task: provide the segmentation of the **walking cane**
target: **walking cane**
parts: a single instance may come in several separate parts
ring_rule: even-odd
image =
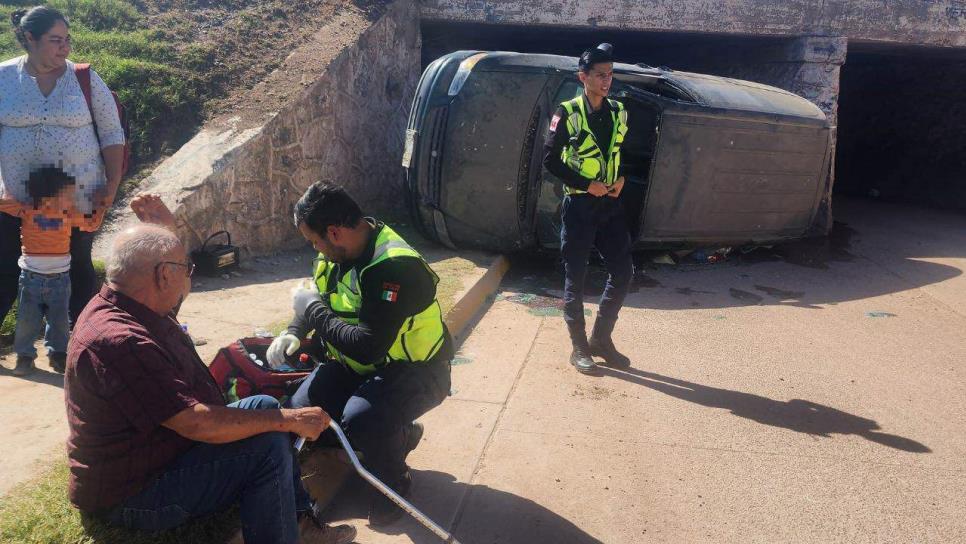
[[[357,473],[427,528],[438,536],[447,544],[460,544],[456,538],[437,524],[363,467],[340,426],[334,420],[330,420],[329,427],[334,431]],[[295,450],[300,452],[305,443],[305,437],[299,437],[294,444]]]

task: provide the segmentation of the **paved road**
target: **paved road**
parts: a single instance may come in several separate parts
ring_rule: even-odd
[[[617,330],[617,344],[633,358],[633,369],[590,377],[578,375],[565,363],[569,353],[565,328],[550,299],[518,295],[558,287],[537,274],[503,293],[467,340],[454,373],[454,394],[443,406],[426,416],[427,435],[410,459],[415,471],[414,501],[466,543],[685,542],[966,542],[966,287],[966,216],[852,201],[837,209],[842,225],[830,250],[803,246],[783,260],[707,266],[648,269],[628,301]],[[434,542],[434,538],[412,521],[402,521],[383,534],[363,527],[358,542]],[[362,502],[350,486],[332,517],[358,518]]]

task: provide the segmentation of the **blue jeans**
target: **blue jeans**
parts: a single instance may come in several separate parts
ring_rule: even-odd
[[[19,287],[19,298],[14,346],[14,350],[18,356],[34,358],[38,355],[33,343],[42,328],[44,318],[46,318],[45,341],[48,357],[52,352],[66,353],[69,334],[69,321],[68,312],[71,289],[69,272],[47,275],[35,273],[24,269],[20,274]]]
[[[109,523],[137,530],[155,532],[176,527],[195,517],[224,510],[238,501],[245,544],[296,544],[298,540],[297,513],[311,509],[311,499],[302,485],[299,465],[294,453],[290,433],[270,432],[227,444],[198,444],[178,458],[144,490],[111,509],[106,516]],[[279,409],[279,402],[270,396],[258,395],[227,405],[239,409]]]

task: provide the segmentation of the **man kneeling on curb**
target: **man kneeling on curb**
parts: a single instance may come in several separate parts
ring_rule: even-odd
[[[254,396],[226,406],[221,392],[174,316],[190,289],[193,267],[180,240],[163,226],[142,224],[118,234],[113,243],[107,267],[107,283],[79,316],[68,352],[65,393],[70,433],[68,447],[70,467],[69,498],[80,510],[112,524],[152,532],[173,528],[197,516],[219,511],[239,502],[243,534],[246,544],[310,543],[343,544],[353,540],[356,531],[351,526],[327,527],[318,521],[312,501],[302,485],[299,466],[292,447],[292,433],[314,441],[327,426],[330,417],[318,406],[283,410],[272,396]],[[138,197],[132,205],[139,217],[173,227],[173,217],[156,196]]]

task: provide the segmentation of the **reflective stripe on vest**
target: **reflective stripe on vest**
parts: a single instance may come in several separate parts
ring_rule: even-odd
[[[338,268],[335,263],[327,262],[321,254],[315,272],[315,280],[319,290],[328,301],[331,309],[341,320],[357,326],[362,300],[361,286],[362,278],[368,269],[389,258],[408,257],[419,259],[433,277],[434,284],[438,284],[438,277],[418,253],[388,226],[383,226],[377,238],[372,259],[359,272],[354,268],[340,279],[333,277]],[[361,363],[340,352],[330,343],[326,343],[328,353],[331,358],[345,364],[357,373],[363,375],[375,372],[377,368],[394,361],[424,362],[432,358],[442,346],[445,336],[441,309],[438,301],[434,299],[433,303],[419,313],[406,319],[400,329],[384,360],[374,364]]]
[[[608,102],[611,108],[613,127],[607,155],[603,153],[595,136],[589,126],[583,93],[574,98],[561,104],[567,115],[565,124],[569,137],[569,144],[563,147],[561,158],[566,165],[583,177],[592,181],[600,181],[609,186],[616,182],[620,164],[620,150],[627,131],[627,114],[622,103],[608,98]],[[579,194],[587,192],[565,185],[564,189],[567,194]]]

